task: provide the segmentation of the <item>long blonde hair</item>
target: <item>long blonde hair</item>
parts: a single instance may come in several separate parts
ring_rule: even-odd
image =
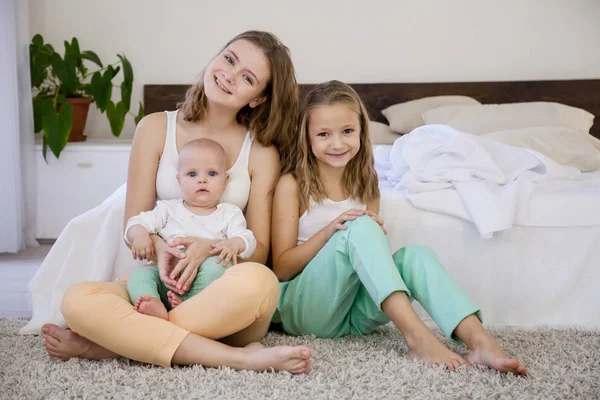
[[[369,121],[368,114],[358,94],[348,85],[342,82],[334,80],[317,85],[307,94],[301,108],[299,121],[295,169],[292,171],[300,187],[300,204],[302,209],[308,209],[310,199],[318,203],[327,198],[322,181],[320,177],[316,159],[310,147],[309,130],[309,116],[315,107],[324,105],[343,104],[358,114],[360,125],[360,148],[358,152],[345,167],[343,175],[343,184],[347,195],[366,204],[372,200],[379,199],[380,195],[369,133]]]
[[[237,115],[237,121],[248,128],[263,146],[269,146],[274,145],[280,150],[282,162],[290,156],[290,150],[293,144],[290,140],[293,136],[294,126],[297,116],[298,102],[298,87],[293,66],[288,48],[272,33],[261,31],[247,31],[238,35],[231,40],[222,48],[221,52],[232,43],[242,39],[250,42],[262,49],[270,65],[271,75],[264,92],[266,98],[265,102],[254,108],[247,105],[240,110]],[[186,121],[200,121],[206,116],[207,108],[207,101],[204,88],[204,78],[205,70],[203,70],[199,80],[187,90],[185,100],[177,105]]]

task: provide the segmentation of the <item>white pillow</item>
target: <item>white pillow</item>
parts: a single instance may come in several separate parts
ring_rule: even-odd
[[[395,140],[399,138],[400,135],[392,131],[389,126],[383,123],[378,122],[374,121],[369,121],[369,130],[371,142],[373,144],[393,144]]]
[[[483,137],[514,146],[531,149],[539,152],[552,159],[560,164],[577,168],[584,172],[595,171],[600,169],[600,151],[594,147],[591,140],[592,136],[586,136],[575,130],[567,128],[554,126],[549,126],[545,127],[537,127],[498,131],[480,135]]]
[[[439,96],[427,97],[396,104],[386,108],[381,111],[388,121],[392,130],[399,133],[407,133],[424,124],[422,114],[427,110],[443,106],[456,105],[481,104],[476,100],[468,96],[450,95],[445,96]]]
[[[424,112],[423,117],[425,124],[443,124],[448,125],[460,131],[476,135],[503,130],[545,126],[560,126],[576,130],[587,135],[594,121],[594,115],[582,109],[551,102],[525,102],[518,103],[474,105],[458,106],[444,106]]]

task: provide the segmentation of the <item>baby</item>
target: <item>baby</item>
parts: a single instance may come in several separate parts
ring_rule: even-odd
[[[183,199],[159,200],[152,211],[143,212],[128,221],[125,231],[125,239],[131,246],[133,258],[143,259],[155,255],[150,234],[158,234],[167,242],[176,237],[187,236],[208,239],[224,239],[214,247],[221,250],[219,257],[225,266],[231,261],[237,264],[237,257],[244,258],[250,257],[256,248],[256,240],[252,232],[246,228],[246,221],[240,208],[229,203],[220,203],[220,199],[227,186],[228,176],[226,172],[226,156],[223,148],[213,140],[199,139],[187,143],[179,154],[177,179],[183,194]],[[160,279],[158,267],[137,267],[130,275],[127,282],[128,293],[136,311],[168,320],[168,308],[174,308],[183,301],[193,296],[206,287],[207,283],[201,281],[199,273],[188,291],[179,297],[168,289]]]

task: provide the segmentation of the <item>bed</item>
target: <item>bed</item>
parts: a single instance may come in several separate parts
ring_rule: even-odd
[[[433,248],[451,275],[481,307],[487,324],[521,326],[579,326],[600,329],[600,214],[588,206],[589,222],[575,226],[514,226],[485,239],[472,223],[461,218],[415,207],[406,193],[382,185],[381,215],[388,229],[388,241],[392,251],[408,245],[425,245]],[[381,111],[392,105],[422,98],[444,95],[461,95],[471,97],[484,104],[495,104],[540,101],[559,103],[583,109],[594,115],[600,115],[600,80],[566,80],[558,81],[480,82],[454,83],[381,83],[352,85],[362,98],[373,122],[388,123]],[[146,113],[175,108],[175,104],[182,99],[188,85],[145,85],[144,100]],[[558,209],[543,210],[544,213],[567,213],[578,204],[566,198]],[[600,205],[600,187],[587,193],[588,204]],[[600,139],[600,124],[594,124],[588,133]],[[374,145],[375,150],[387,151],[392,147],[388,145]],[[300,85],[301,96],[313,85]],[[600,177],[600,172],[586,174],[593,178]]]

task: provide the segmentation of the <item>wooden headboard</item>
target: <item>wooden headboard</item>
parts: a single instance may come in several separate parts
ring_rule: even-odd
[[[600,79],[590,80],[525,81],[503,82],[429,83],[391,83],[351,84],[363,100],[372,120],[383,122],[387,122],[381,110],[391,105],[428,96],[445,95],[464,95],[472,97],[485,104],[537,101],[547,101],[556,102],[584,109],[595,115],[598,119],[591,130],[591,134],[600,139]],[[159,111],[176,109],[176,104],[182,100],[189,85],[154,85],[144,85],[144,105],[146,114]],[[300,84],[301,98],[314,85],[310,84]]]

